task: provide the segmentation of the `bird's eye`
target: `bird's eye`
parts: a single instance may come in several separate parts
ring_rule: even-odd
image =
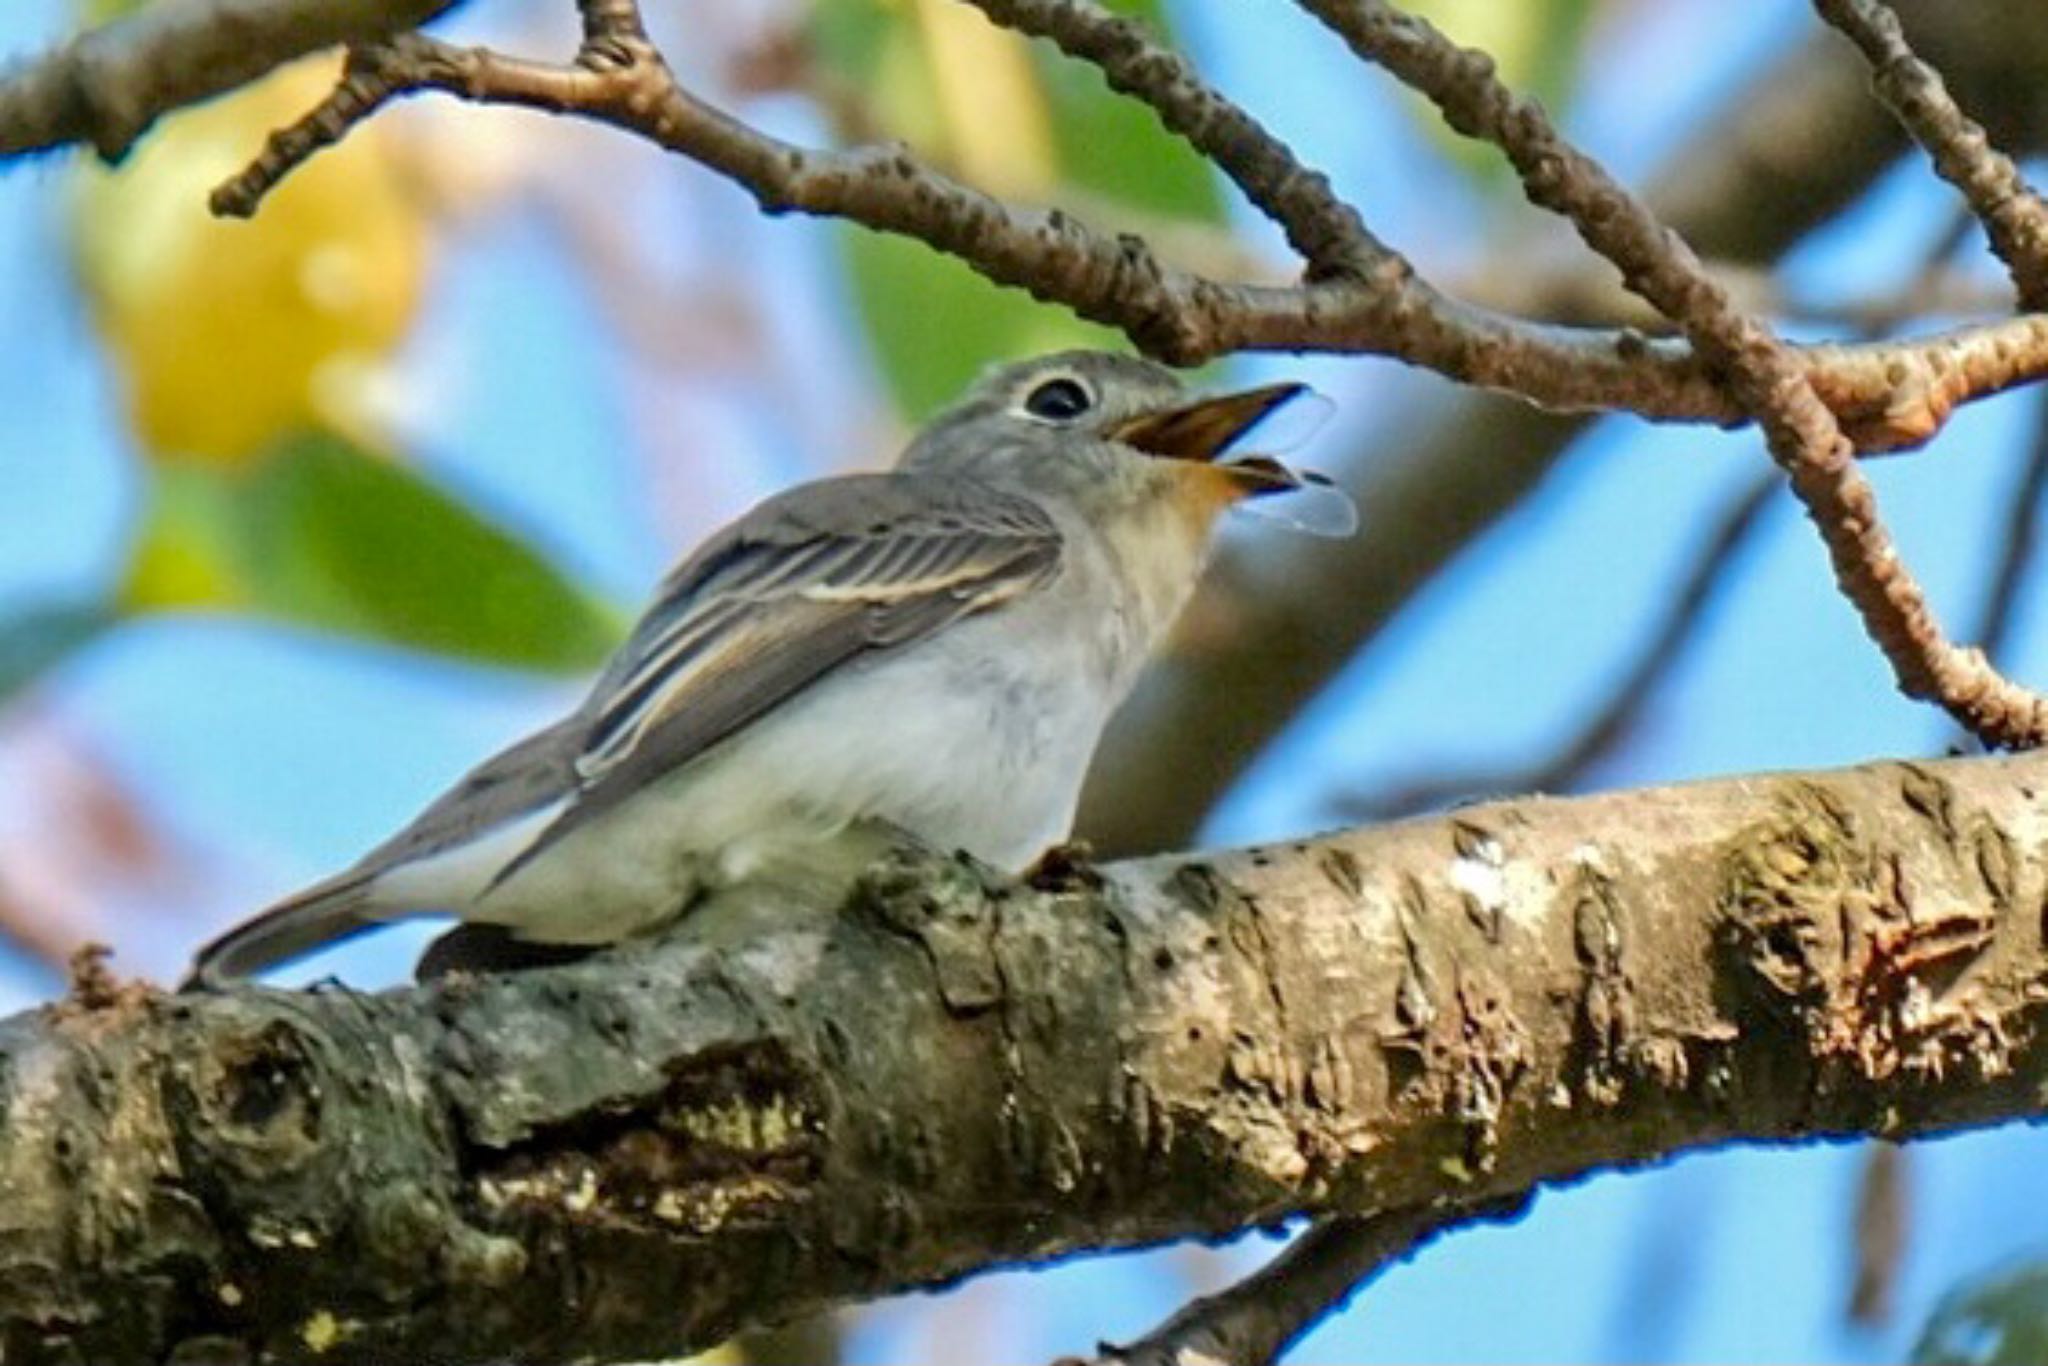
[[[1024,402],[1024,408],[1030,415],[1049,421],[1069,421],[1087,412],[1093,406],[1093,399],[1088,390],[1077,380],[1062,377],[1045,381],[1030,391]]]

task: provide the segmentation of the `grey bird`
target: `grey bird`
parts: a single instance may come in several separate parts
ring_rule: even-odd
[[[1299,487],[1304,478],[1268,457],[1221,458],[1262,418],[1304,391],[1293,383],[1195,399],[1165,367],[1115,354],[1074,351],[995,370],[913,440],[893,470],[809,482],[764,501],[680,563],[575,713],[489,759],[356,865],[268,908],[199,950],[188,986],[235,980],[390,919],[444,911],[502,941],[548,946],[600,946],[657,928],[723,888],[846,877],[902,839],[1017,870],[1068,836],[1086,769],[1106,723],[1188,598],[1208,557],[1217,515],[1241,499]]]

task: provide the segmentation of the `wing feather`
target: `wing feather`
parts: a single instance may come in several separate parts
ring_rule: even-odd
[[[675,571],[585,704],[583,741],[573,763],[579,787],[576,801],[499,879],[578,825],[702,753],[857,656],[899,647],[1043,586],[1057,571],[1062,546],[1056,522],[1031,501],[973,482],[921,473],[854,476],[799,488],[756,509]]]

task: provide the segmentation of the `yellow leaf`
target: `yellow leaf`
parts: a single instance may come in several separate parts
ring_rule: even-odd
[[[314,423],[358,430],[363,422],[363,375],[405,335],[419,303],[427,251],[425,223],[398,170],[391,131],[374,119],[288,177],[250,221],[214,219],[205,206],[209,189],[245,164],[271,130],[297,119],[326,93],[338,72],[337,58],[319,58],[293,65],[233,95],[168,118],[116,171],[87,167],[76,199],[77,263],[99,329],[120,373],[135,431],[148,451],[162,459],[238,465],[255,457],[282,434]]]
[[[952,0],[915,0],[916,15],[936,96],[949,160],[970,183],[1001,197],[1045,198],[1058,182],[1059,172],[1049,110],[1024,37],[996,27],[980,11]]]
[[[1499,0],[1410,0],[1408,8],[1420,17],[1427,19],[1460,44],[1477,48],[1493,57],[1504,80],[1519,87],[1529,81],[1530,69],[1545,43],[1544,27],[1555,20],[1543,3],[1503,3]]]

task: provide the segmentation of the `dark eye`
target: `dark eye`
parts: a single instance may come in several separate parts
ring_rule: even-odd
[[[1030,392],[1024,402],[1025,410],[1033,416],[1050,421],[1069,421],[1087,412],[1092,406],[1092,398],[1088,390],[1079,382],[1070,378],[1056,378],[1041,383]]]

